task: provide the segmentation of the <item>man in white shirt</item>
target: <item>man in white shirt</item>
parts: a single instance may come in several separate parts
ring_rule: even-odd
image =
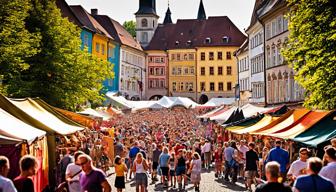
[[[75,151],[74,158],[75,162],[73,163],[68,164],[67,168],[66,169],[66,177],[68,184],[69,188],[69,192],[77,192],[81,190],[79,180],[79,174],[81,171],[81,167],[82,166],[78,165],[78,157],[83,154],[85,154],[81,151],[77,151],[76,153]]]
[[[244,166],[246,162],[246,152],[250,150],[249,149],[246,144],[246,141],[241,139],[240,144],[238,148],[239,154],[239,174],[240,178],[243,178],[244,176]]]
[[[9,170],[9,162],[8,158],[4,156],[0,156],[0,192],[17,192],[16,188],[14,187],[13,183],[10,179],[6,178],[8,174]]]
[[[325,151],[325,157],[328,162],[327,166],[323,167],[319,173],[319,175],[331,180],[333,183],[336,190],[336,149],[333,147],[328,147]]]
[[[296,178],[300,175],[302,175],[306,173],[307,164],[307,160],[309,156],[308,157],[309,150],[306,148],[300,148],[299,153],[299,159],[293,162],[290,167],[288,172],[287,175],[290,180],[295,181]]]

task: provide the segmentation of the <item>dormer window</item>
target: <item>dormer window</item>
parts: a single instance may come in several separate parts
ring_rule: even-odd
[[[222,40],[223,40],[223,43],[229,43],[229,37],[228,36],[224,36]]]
[[[187,43],[188,46],[191,46],[192,43],[191,40],[188,40]]]
[[[209,37],[208,36],[205,40],[206,45],[207,44],[210,44],[211,42],[211,38]]]
[[[178,46],[179,45],[179,41],[176,41],[175,44],[175,46]]]

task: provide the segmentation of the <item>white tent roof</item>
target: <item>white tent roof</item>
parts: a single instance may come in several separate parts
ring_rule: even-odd
[[[85,109],[84,111],[78,112],[80,114],[87,115],[95,117],[102,118],[103,120],[107,120],[111,118],[111,116],[107,113],[103,111],[97,111],[93,109],[89,108]]]
[[[226,105],[230,105],[234,103],[235,102],[235,98],[211,98],[208,102],[202,105],[203,106],[207,106],[211,107],[211,106],[215,107],[216,106]]]
[[[222,107],[218,107],[210,111],[209,112],[202,115],[198,116],[198,118],[207,118],[211,115],[224,108],[224,106],[220,106]]]
[[[241,108],[241,109],[243,112],[245,118],[247,118],[251,117],[255,115],[257,115],[257,113],[262,113],[270,110],[274,108],[268,108],[258,107],[251,104],[247,104],[242,107]]]
[[[228,120],[228,119],[232,114],[232,113],[238,109],[238,108],[234,106],[229,109],[230,110],[225,111],[222,113],[212,117],[210,117],[210,120],[214,120],[224,122]]]
[[[25,123],[11,115],[2,109],[0,107],[0,135],[5,136],[2,138],[11,138],[15,139],[26,140],[30,145],[36,138],[40,138],[44,136],[45,136],[46,132],[42,130],[32,127],[32,126]]]

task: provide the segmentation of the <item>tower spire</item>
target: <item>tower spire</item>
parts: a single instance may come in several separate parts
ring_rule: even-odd
[[[170,8],[169,5],[169,0],[168,1],[168,9],[167,9],[163,24],[168,24],[172,23],[171,14]]]
[[[197,18],[199,20],[206,20],[206,15],[204,7],[203,2],[204,1],[200,0],[200,2]]]

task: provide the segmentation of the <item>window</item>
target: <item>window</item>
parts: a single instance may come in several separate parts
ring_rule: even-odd
[[[190,67],[189,72],[191,75],[194,75],[195,71],[194,72],[194,67]]]
[[[209,37],[205,39],[205,42],[206,44],[210,44],[211,42],[211,38]]]
[[[149,67],[150,75],[154,75],[154,68],[151,67],[150,69]]]
[[[158,88],[160,87],[160,81],[159,80],[155,80],[155,87]]]
[[[181,75],[182,73],[182,69],[183,68],[179,67],[178,66],[177,75]]]
[[[164,57],[160,57],[160,63],[164,63],[165,61]]]
[[[186,67],[184,69],[184,74],[187,75],[189,74],[189,69],[190,68]]]
[[[174,61],[175,61],[176,57],[175,58],[175,54],[172,54],[171,56],[171,60]]]
[[[153,80],[149,80],[149,85],[148,86],[149,88],[153,88]]]
[[[231,52],[226,52],[226,56],[227,60],[231,60]]]
[[[160,75],[164,75],[164,68],[160,68]]]
[[[268,24],[266,26],[266,39],[269,39],[271,36],[271,26],[272,25]]]
[[[174,82],[173,81],[172,86],[173,91],[176,91],[177,86],[176,88],[176,82]]]
[[[219,82],[218,85],[218,91],[223,91],[224,90],[223,86],[223,82]]]
[[[218,60],[222,60],[222,52],[218,52],[217,54],[217,58]]]
[[[172,70],[172,75],[176,75],[177,71],[176,72],[176,67],[173,67]]]
[[[223,67],[218,67],[218,75],[223,75]]]
[[[288,18],[286,17],[284,17],[283,22],[283,30],[286,31],[288,30]]]
[[[194,60],[194,55],[195,54],[191,53],[189,55],[189,60]]]
[[[267,46],[266,53],[267,54],[266,63],[267,68],[271,67],[270,66],[270,62],[271,58],[270,53],[270,48],[271,47]]]
[[[89,45],[89,38],[87,34],[84,34],[84,46],[88,47]]]
[[[210,91],[215,91],[215,83],[214,82],[210,82]]]
[[[276,65],[276,49],[274,43],[272,46],[272,63],[271,61],[272,64],[271,65],[272,67]]]
[[[141,20],[141,26],[144,27],[148,27],[148,20],[144,18],[144,19]]]
[[[271,37],[274,37],[277,33],[276,34],[277,29],[275,28],[277,28],[275,19],[273,22],[272,20],[272,28]]]
[[[142,42],[148,42],[148,33],[147,32],[143,32],[142,35]]]
[[[102,50],[101,48],[102,52],[102,55],[106,54],[105,53],[105,46],[106,45],[102,44]]]
[[[181,59],[181,55],[179,54],[177,54],[177,61],[180,61]]]
[[[156,76],[160,75],[160,69],[159,68],[155,68],[155,74]]]
[[[201,52],[201,60],[204,61],[205,59],[205,52]]]
[[[110,58],[114,58],[115,57],[114,52],[114,48],[110,46],[109,45],[108,55]]]
[[[100,51],[100,44],[98,43],[96,43],[96,52],[99,53]]]
[[[164,80],[160,80],[160,88],[164,88],[165,87],[164,82]]]
[[[187,91],[192,92],[193,90],[193,83],[191,82],[187,83],[186,82],[186,87]]]
[[[178,90],[183,91],[184,89],[184,83],[182,82],[180,82],[180,89]]]
[[[205,67],[201,67],[201,75],[204,76],[205,74]]]
[[[232,83],[231,82],[227,82],[227,91],[231,91],[232,89]]]
[[[231,66],[227,66],[227,75],[232,75],[232,67]]]
[[[214,52],[209,52],[209,60],[214,60]]]
[[[278,29],[278,33],[284,32],[283,31],[283,16],[282,15],[278,17],[277,20],[277,24],[278,26],[277,25]]]
[[[201,91],[206,91],[205,82],[200,82],[200,85]]]
[[[229,43],[229,37],[228,36],[224,36],[222,40],[223,40],[223,43]]]
[[[214,67],[209,67],[209,75],[214,75]]]
[[[184,54],[183,59],[183,60],[187,61],[188,59],[188,54]]]

